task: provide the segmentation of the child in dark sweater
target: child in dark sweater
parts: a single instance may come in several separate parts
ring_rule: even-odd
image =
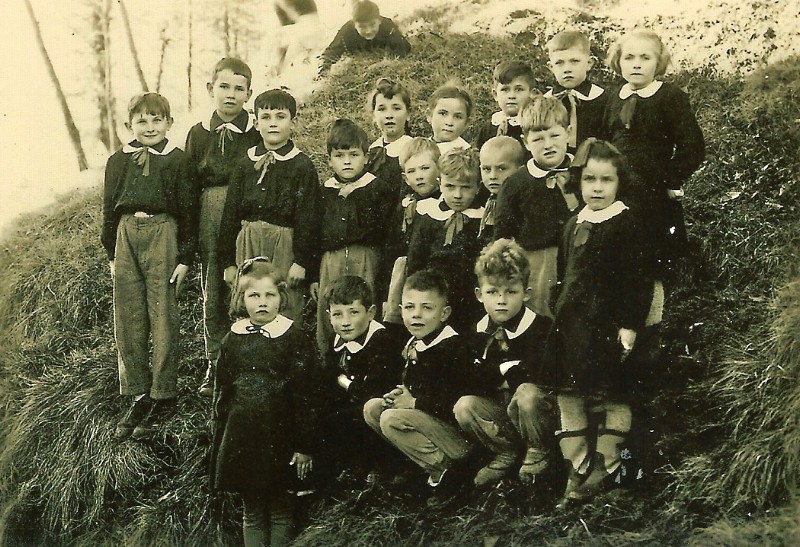
[[[363,0],[353,4],[353,14],[352,19],[343,25],[331,43],[321,55],[322,61],[320,68],[320,75],[324,74],[345,54],[351,54],[363,51],[371,51],[377,49],[385,49],[394,55],[402,57],[409,53],[411,46],[402,33],[395,22],[388,18],[381,16],[377,5],[369,0]]]

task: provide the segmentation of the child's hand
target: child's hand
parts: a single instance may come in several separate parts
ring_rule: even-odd
[[[174,284],[176,288],[176,294],[179,294],[184,280],[189,270],[189,266],[182,264],[178,264],[174,270],[169,280],[170,284]]]
[[[290,268],[288,272],[287,279],[287,284],[290,289],[293,289],[299,287],[300,283],[305,279],[306,269],[296,263],[293,263]]]
[[[682,200],[684,196],[684,192],[682,188],[677,188],[679,189],[667,189],[667,194],[669,198],[677,201],[681,201]]]
[[[289,465],[295,465],[296,467],[297,476],[300,480],[304,480],[312,468],[313,461],[311,456],[295,452]]]
[[[624,328],[620,328],[618,335],[618,340],[622,345],[625,352],[626,353],[630,352],[634,346],[637,334],[634,330]]]
[[[408,390],[404,386],[400,386],[400,393],[394,397],[392,408],[397,409],[411,409],[415,408],[415,399]]]
[[[225,268],[223,274],[223,278],[224,282],[231,286],[233,285],[237,271],[237,266],[229,266]]]
[[[394,406],[395,399],[402,393],[404,389],[401,384],[391,391],[383,395],[383,409],[393,408]]]
[[[319,282],[315,282],[310,284],[310,293],[312,300],[317,301],[318,301],[319,293]]]
[[[114,260],[110,260],[109,263],[110,272],[112,277],[113,278],[115,274],[115,262]]]

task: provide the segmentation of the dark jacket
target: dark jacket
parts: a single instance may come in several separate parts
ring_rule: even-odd
[[[379,29],[375,37],[371,40],[367,40],[358,33],[352,20],[344,24],[322,55],[321,73],[326,71],[345,54],[352,54],[363,51],[370,51],[383,48],[396,55],[402,57],[410,52],[411,46],[395,23],[389,18],[381,17]]]

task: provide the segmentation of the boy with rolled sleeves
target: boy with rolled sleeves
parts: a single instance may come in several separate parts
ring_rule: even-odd
[[[165,137],[172,124],[169,101],[157,93],[145,93],[133,97],[129,103],[127,127],[135,138],[110,157],[106,165],[104,187],[102,242],[108,256],[113,279],[114,329],[118,352],[120,394],[134,397],[130,408],[116,426],[114,437],[119,440],[132,437],[138,441],[149,438],[174,407],[177,395],[177,337],[179,333],[177,294],[195,253],[195,241],[191,224],[191,212],[194,205],[193,194],[183,171],[184,153]],[[152,335],[152,360],[148,339]]]
[[[470,445],[458,429],[452,412],[453,406],[462,395],[475,391],[474,356],[470,345],[447,323],[452,311],[448,303],[448,283],[439,272],[424,269],[406,279],[402,297],[402,314],[404,324],[411,336],[401,354],[405,363],[401,384],[381,397],[371,399],[364,405],[364,418],[369,426],[429,474],[428,485],[432,487],[429,505],[435,508],[450,499],[463,485],[463,464],[470,451]]]
[[[192,127],[188,133],[185,146],[187,175],[199,202],[196,220],[201,268],[201,288],[203,299],[203,327],[206,376],[200,388],[201,394],[210,397],[212,393],[211,378],[212,363],[218,358],[221,341],[229,327],[227,300],[229,296],[218,262],[217,243],[221,218],[231,174],[237,161],[245,155],[246,150],[259,142],[259,136],[248,113],[243,107],[252,94],[251,85],[252,75],[249,66],[238,58],[223,58],[214,65],[211,79],[206,86],[215,108],[210,117]]]
[[[479,361],[481,384],[487,389],[486,395],[470,394],[459,399],[454,408],[455,417],[468,438],[485,446],[492,455],[491,461],[478,471],[474,479],[476,487],[488,486],[508,475],[518,463],[521,451],[527,449],[519,477],[528,483],[543,470],[541,463],[546,463],[546,433],[549,416],[546,408],[544,394],[532,382],[536,371],[540,370],[548,333],[552,325],[551,320],[532,311],[525,306],[530,294],[528,283],[530,268],[523,249],[512,240],[500,239],[484,248],[474,267],[478,282],[475,293],[487,313],[474,327],[476,348],[480,353]]]
[[[589,137],[598,137],[603,124],[603,117],[608,97],[603,88],[587,80],[587,74],[593,65],[589,39],[580,31],[566,30],[558,33],[546,43],[549,58],[548,65],[556,80],[555,84],[545,93],[545,97],[554,97],[560,100],[569,113],[568,140],[568,151],[574,154],[579,144]]]
[[[410,52],[411,46],[394,21],[389,18],[381,16],[378,5],[369,0],[354,2],[352,10],[352,19],[342,26],[330,44],[321,55],[322,62],[318,74],[323,75],[345,54],[383,49],[399,57],[403,57]]]
[[[532,96],[540,93],[536,88],[536,80],[529,64],[516,60],[509,60],[498,63],[493,72],[492,94],[501,109],[491,115],[491,119],[484,122],[479,130],[475,142],[476,148],[481,149],[490,138],[498,136],[508,136],[518,140],[523,147],[522,129],[519,122],[518,115],[522,108],[531,100]],[[530,157],[526,150],[526,161]]]
[[[567,154],[569,115],[559,100],[551,97],[538,97],[521,110],[520,119],[526,146],[533,156],[526,165],[505,181],[498,195],[495,217],[495,238],[514,238],[524,249],[531,268],[530,282],[531,298],[527,305],[539,314],[553,317],[549,302],[551,289],[556,283],[556,260],[559,242],[567,220],[580,204],[569,184],[569,167],[572,156]]]

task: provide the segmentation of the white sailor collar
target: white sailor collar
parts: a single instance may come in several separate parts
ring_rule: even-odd
[[[172,142],[165,138],[162,142],[166,141],[164,148],[160,151],[155,148],[148,146],[144,146],[136,140],[131,141],[123,146],[122,152],[128,154],[134,153],[143,149],[143,148],[147,148],[149,152],[158,155],[167,155],[171,152],[177,149],[180,149],[177,144]]]
[[[366,186],[373,182],[376,178],[374,174],[368,172],[364,172],[361,177],[353,181],[344,183],[333,177],[331,177],[325,181],[324,186],[328,188],[343,189],[341,188],[348,187],[352,193],[352,191]]]
[[[459,335],[450,325],[445,325],[438,335],[429,343],[426,344],[423,340],[412,337],[405,346],[409,347],[413,346],[418,353],[429,349],[450,338]]]
[[[460,137],[452,141],[446,142],[436,142],[441,154],[443,155],[448,152],[456,148],[461,148],[466,149],[470,148],[470,144],[466,140]]]
[[[656,80],[644,87],[638,90],[633,90],[629,83],[624,84],[620,89],[619,94],[620,99],[624,100],[635,94],[643,98],[648,98],[654,95],[663,86],[663,82]]]
[[[510,126],[520,126],[518,116],[509,116],[502,111],[499,111],[492,114],[491,119],[491,124],[495,126],[499,126],[506,120]]]
[[[411,136],[405,134],[390,143],[385,143],[382,137],[377,139],[370,145],[369,149],[380,147],[384,148],[387,156],[395,158],[399,157],[400,153],[412,138]]]
[[[588,101],[594,100],[601,96],[606,91],[601,87],[593,83],[592,83],[587,93],[583,93],[576,88],[570,89],[566,89],[556,92],[554,88],[550,88],[544,95],[546,97],[552,97],[565,91],[571,91],[579,100]]]
[[[443,198],[439,197],[430,197],[417,200],[417,206],[416,210],[417,214],[424,215],[429,215],[430,211],[434,208],[438,209],[439,201]],[[403,207],[407,206],[410,203],[411,197],[407,195],[403,202]],[[404,201],[408,198],[408,202]]]
[[[247,156],[251,161],[256,162],[270,152],[272,152],[276,161],[287,161],[292,159],[301,154],[301,150],[295,145],[285,154],[281,155],[274,151],[268,151],[263,154],[258,154],[257,151],[259,145],[255,145],[247,150]]]
[[[577,214],[577,223],[588,222],[594,224],[599,224],[614,217],[628,209],[628,207],[621,201],[617,200],[607,207],[598,211],[593,211],[586,206]]]
[[[286,333],[293,324],[294,321],[282,315],[278,314],[273,321],[261,326],[254,325],[249,318],[241,319],[232,324],[230,331],[236,334],[255,334],[259,333],[268,338],[277,338]]]
[[[513,339],[523,334],[532,325],[537,314],[525,306],[523,314],[514,332],[504,328],[504,329],[509,339]],[[490,322],[490,319],[487,313],[479,322],[476,327],[477,332],[491,334],[488,330]]]
[[[363,344],[355,340],[347,342],[343,342],[338,334],[335,336],[334,343],[334,351],[339,352],[346,348],[350,354],[355,354],[365,347],[376,332],[385,328],[382,324],[374,320],[372,320],[369,325],[366,336],[364,339]]]
[[[426,215],[437,221],[445,221],[451,217],[455,212],[446,205],[442,196],[438,198],[428,198],[418,203],[417,208],[417,214]],[[478,208],[469,208],[460,212],[469,218],[473,218],[482,219],[484,212],[484,207]],[[442,207],[448,207],[445,209]]]
[[[216,131],[219,127],[224,127],[232,131],[232,132],[241,134],[250,131],[254,126],[253,120],[247,112],[243,110],[243,112],[247,117],[247,119],[244,130],[243,130],[232,121],[228,122],[221,121],[217,126],[212,129],[211,125],[211,121],[215,119],[215,117],[219,119],[219,118],[215,111],[212,116],[201,121],[201,127],[207,131]]]
[[[549,170],[543,169],[537,165],[533,159],[531,159],[526,163],[526,167],[531,176],[535,178],[544,178],[552,174],[562,172],[567,172],[569,168],[557,168]],[[574,157],[571,153],[567,153],[565,157],[569,160],[561,163],[569,166]]]

